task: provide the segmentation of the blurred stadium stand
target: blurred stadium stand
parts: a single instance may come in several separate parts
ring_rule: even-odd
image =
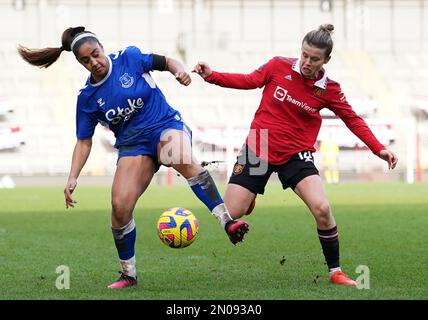
[[[86,72],[70,53],[63,53],[58,62],[48,69],[38,70],[22,61],[15,50],[18,44],[34,47],[59,46],[62,31],[70,26],[83,25],[98,35],[109,53],[129,45],[135,45],[146,51],[167,55],[183,61],[189,70],[199,61],[206,61],[217,71],[249,73],[276,55],[298,57],[301,40],[306,33],[324,23],[335,24],[335,48],[326,69],[331,78],[341,83],[343,89],[354,109],[378,130],[379,138],[388,142],[400,159],[397,169],[388,175],[376,173],[386,171],[386,165],[361,147],[354,148],[355,138],[343,125],[337,126],[333,114],[326,109],[322,114],[326,119],[319,138],[332,129],[336,136],[341,138],[341,160],[339,164],[343,179],[360,179],[421,180],[428,169],[428,67],[428,0],[331,0],[332,8],[322,6],[319,0],[96,0],[34,0],[8,1],[0,0],[0,56],[3,68],[0,74],[0,128],[20,127],[26,141],[12,151],[0,152],[0,175],[9,174],[16,176],[59,176],[67,174],[75,141],[75,107],[77,94],[87,77]],[[195,74],[189,87],[180,86],[169,73],[154,72],[153,76],[169,102],[179,110],[192,129],[196,154],[200,160],[222,160],[225,164],[211,168],[224,178],[244,138],[261,97],[261,90],[237,91],[206,84]],[[112,175],[115,169],[116,154],[111,147],[111,135],[99,126],[94,137],[93,151],[82,174],[96,176]],[[0,145],[9,139],[0,132]],[[13,108],[13,113],[4,106],[4,101]],[[169,172],[164,168],[160,175]]]

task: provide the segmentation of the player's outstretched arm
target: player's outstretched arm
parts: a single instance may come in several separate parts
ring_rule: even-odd
[[[182,63],[174,59],[167,57],[166,58],[166,70],[172,73],[178,82],[183,85],[187,86],[191,83],[191,79],[190,75],[186,72]]]
[[[192,71],[198,74],[204,79],[210,75],[211,75],[212,71],[212,70],[209,65],[205,62],[203,62],[199,61],[195,66]]]
[[[388,167],[389,169],[393,169],[395,168],[398,161],[398,159],[395,153],[389,150],[385,149],[380,151],[378,156],[382,159],[386,161],[388,163]]]
[[[83,167],[86,162],[91,150],[92,144],[92,138],[88,139],[82,140],[77,140],[73,153],[72,160],[71,168],[68,180],[66,185],[64,189],[64,192],[66,208],[73,207],[76,202],[72,196],[72,192],[73,193],[77,185],[77,179]]]

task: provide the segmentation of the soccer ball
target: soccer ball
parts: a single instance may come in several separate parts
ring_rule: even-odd
[[[188,246],[193,243],[197,236],[199,224],[197,219],[192,212],[185,208],[175,207],[169,209],[162,213],[157,223],[158,236],[163,243],[172,248],[183,248]]]

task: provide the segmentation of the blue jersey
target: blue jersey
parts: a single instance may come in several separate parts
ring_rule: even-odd
[[[102,124],[114,132],[116,139],[115,148],[139,144],[142,139],[158,128],[173,120],[181,120],[180,114],[168,104],[162,92],[156,85],[149,72],[153,70],[153,54],[143,54],[137,47],[130,46],[123,50],[107,56],[109,60],[109,70],[104,79],[97,83],[92,83],[90,76],[79,94],[77,103],[76,122],[76,130],[77,138],[81,140],[91,138],[98,123]]]

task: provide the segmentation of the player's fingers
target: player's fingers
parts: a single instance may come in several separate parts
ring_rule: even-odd
[[[201,62],[197,62],[199,63],[194,67],[193,71],[201,75],[202,74],[204,73],[205,67],[205,63]]]
[[[196,64],[192,70],[192,72],[199,73],[201,69],[198,63],[197,66]]]
[[[71,198],[66,199],[66,208],[73,207],[75,206],[73,205],[77,203],[74,199],[70,197]]]
[[[191,79],[189,75],[186,73],[177,73],[176,75],[176,79],[182,84],[188,86],[186,85],[190,84]]]
[[[74,203],[76,202],[66,202],[66,206],[67,210],[69,208],[74,208]]]
[[[392,163],[392,168],[393,170],[396,166],[398,161],[398,158],[394,155],[393,154]]]
[[[183,80],[183,84],[186,86],[188,86],[191,82],[191,78],[186,72],[186,75]]]

